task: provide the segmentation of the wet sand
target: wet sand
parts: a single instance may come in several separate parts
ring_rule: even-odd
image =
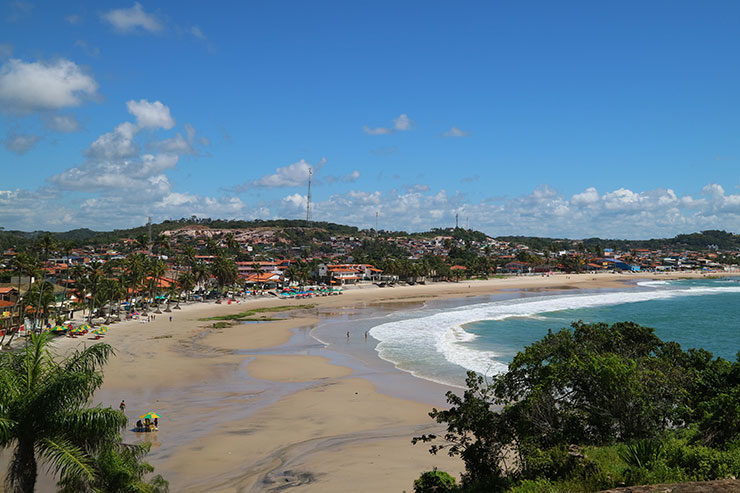
[[[105,370],[105,382],[93,402],[115,407],[125,398],[130,424],[150,409],[162,415],[159,432],[147,433],[124,432],[125,441],[145,440],[154,444],[148,460],[170,483],[171,491],[264,491],[290,489],[310,491],[409,491],[417,475],[436,466],[457,476],[463,467],[459,459],[430,455],[424,445],[411,445],[412,436],[442,430],[427,415],[433,405],[444,405],[445,386],[422,381],[400,371],[361,360],[373,357],[367,349],[355,356],[338,354],[311,336],[311,329],[321,320],[340,319],[359,310],[369,314],[376,306],[404,308],[430,300],[484,295],[509,290],[543,290],[619,288],[629,281],[648,276],[608,274],[540,277],[523,277],[390,288],[362,287],[346,290],[344,295],[303,300],[254,299],[238,304],[195,304],[157,315],[156,322],[127,321],[113,325],[102,341],[114,346],[116,353]],[[313,304],[312,308],[270,315],[286,319],[216,328],[202,318],[239,312],[258,307]],[[61,338],[55,341],[58,352],[97,342],[93,340]],[[353,328],[350,320],[332,326],[341,335]],[[355,333],[347,346],[366,344]],[[47,477],[39,491],[52,491]],[[650,278],[667,279],[674,276],[659,274]]]

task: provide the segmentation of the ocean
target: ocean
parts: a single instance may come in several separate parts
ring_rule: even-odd
[[[549,329],[555,331],[569,326],[574,321],[614,323],[620,321],[633,321],[653,328],[660,339],[678,342],[684,348],[703,348],[717,356],[734,361],[740,348],[740,278],[703,279],[659,281],[638,281],[635,286],[618,290],[564,291],[544,294],[540,292],[519,292],[495,296],[485,300],[459,301],[455,304],[434,304],[404,313],[403,317],[377,324],[370,329],[370,335],[379,341],[375,349],[381,358],[418,377],[449,385],[463,386],[467,369],[488,375],[503,372],[517,352],[545,335]]]

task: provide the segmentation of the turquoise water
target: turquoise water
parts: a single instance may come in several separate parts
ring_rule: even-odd
[[[726,359],[734,360],[740,347],[740,278],[667,281],[647,281],[623,290],[560,294],[483,302],[454,308],[421,310],[414,317],[378,325],[369,333],[380,341],[376,349],[381,357],[392,362],[399,368],[423,378],[461,386],[467,369],[490,375],[503,371],[517,352],[546,334],[549,329],[557,330],[569,326],[572,321],[602,322],[632,321],[655,328],[659,338],[678,342],[683,348],[700,347]]]

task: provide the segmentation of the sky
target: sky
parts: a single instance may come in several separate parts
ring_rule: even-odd
[[[691,2],[676,1],[624,2],[372,1],[129,2],[12,0],[0,3],[0,226],[9,229],[63,231],[80,227],[104,230],[190,216],[245,219],[306,218],[308,173],[312,172],[311,219],[371,228],[416,231],[459,224],[496,236],[515,234],[573,238],[600,237],[643,239],[714,228],[740,232],[740,3],[733,1]]]

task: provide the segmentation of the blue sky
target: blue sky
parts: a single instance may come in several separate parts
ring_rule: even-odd
[[[9,1],[0,6],[0,224],[7,229],[106,229],[192,215],[229,218],[304,218],[308,167],[314,169],[313,218],[373,227],[377,211],[383,228],[417,230],[454,225],[455,213],[465,225],[493,234],[520,234],[578,237],[597,236],[644,238],[714,228],[740,231],[740,87],[738,2],[623,2],[611,5],[588,2],[220,2],[39,2]]]

